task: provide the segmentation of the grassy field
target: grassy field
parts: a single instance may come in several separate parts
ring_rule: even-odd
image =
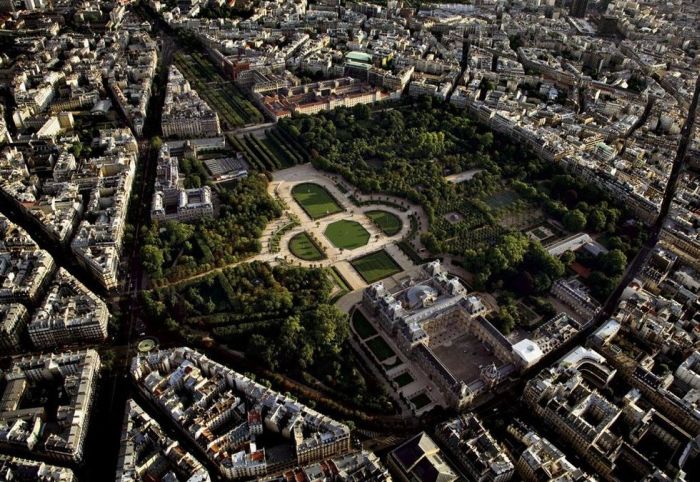
[[[212,62],[204,54],[194,53],[190,55],[177,53],[174,59],[176,65],[192,86],[207,103],[218,112],[224,130],[251,124],[261,123],[265,120],[260,112],[238,89],[231,81],[224,78],[218,71]]]
[[[385,235],[392,236],[400,232],[402,225],[401,220],[395,214],[382,210],[373,210],[365,213],[377,226]]]
[[[499,191],[487,197],[485,201],[491,208],[496,209],[502,209],[507,207],[516,201],[520,198],[518,194],[510,189]]]
[[[378,333],[365,317],[360,310],[355,310],[352,319],[352,323],[355,330],[361,339],[365,340]]]
[[[316,261],[326,258],[323,253],[305,231],[292,237],[289,242],[289,249],[294,256],[307,261]]]
[[[328,225],[324,233],[335,247],[343,249],[354,249],[358,247],[366,245],[369,240],[370,235],[364,227],[355,221],[347,220],[341,220]]]
[[[407,372],[405,372],[393,379],[393,381],[397,383],[399,387],[403,387],[414,381],[414,378]]]
[[[365,342],[366,346],[371,350],[380,362],[392,357],[396,355],[394,352],[384,339],[380,336],[375,336],[375,337]]]
[[[386,251],[382,250],[354,259],[350,263],[367,283],[372,283],[402,271],[400,267]]]
[[[312,219],[319,219],[326,216],[337,213],[342,211],[342,209],[328,192],[328,191],[318,184],[310,183],[302,183],[292,187],[292,196]]]

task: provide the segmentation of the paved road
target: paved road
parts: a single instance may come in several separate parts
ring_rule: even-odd
[[[242,127],[224,132],[224,134],[229,134],[237,136],[245,134],[252,134],[256,135],[260,132],[262,134],[277,123],[273,122],[267,122],[269,123],[258,124],[250,126]]]

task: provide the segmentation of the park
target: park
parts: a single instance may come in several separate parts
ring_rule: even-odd
[[[350,187],[341,185],[339,181],[306,163],[273,172],[273,180],[268,187],[270,194],[280,200],[286,208],[285,214],[298,221],[291,229],[287,228],[275,238],[275,246],[280,252],[275,256],[295,265],[332,267],[339,271],[351,289],[361,289],[371,283],[415,267],[415,263],[397,247],[411,231],[413,213],[393,200],[370,198],[355,198]],[[260,258],[267,259],[273,255],[263,253]]]

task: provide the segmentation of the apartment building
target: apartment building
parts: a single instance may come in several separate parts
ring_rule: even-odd
[[[45,297],[36,310],[27,328],[29,337],[33,345],[38,349],[54,348],[58,346],[80,342],[100,342],[106,340],[109,315],[107,304],[64,269],[60,268]]]
[[[131,365],[131,374],[139,390],[171,419],[226,479],[269,475],[348,453],[350,449],[350,431],[346,426],[296,401],[271,390],[189,348],[177,348],[135,357]],[[286,455],[280,458],[273,457],[268,449],[257,442],[258,436],[266,433],[275,434],[288,442]],[[196,402],[186,410],[184,404],[190,399]]]
[[[514,471],[514,467],[506,453],[476,415],[472,413],[468,413],[447,421],[438,426],[436,432],[437,439],[444,443],[452,457],[463,471],[467,474],[470,480],[477,482],[506,482],[512,478]]]
[[[0,304],[0,347],[8,352],[18,351],[22,346],[28,320],[29,320],[29,313],[26,307],[19,303],[11,303],[7,304]]]
[[[55,353],[13,358],[10,369],[3,373],[5,383],[4,390],[0,396],[0,448],[29,454],[36,453],[49,460],[65,464],[75,464],[83,460],[85,444],[100,366],[100,359],[96,350],[88,349],[75,352]],[[61,382],[63,396],[59,401],[58,406],[33,404],[20,406],[27,392],[39,390],[43,386],[55,389],[57,380]],[[48,430],[47,418],[55,419]]]
[[[164,137],[176,137],[185,138],[208,137],[219,135],[221,132],[218,115],[205,101],[201,99],[196,91],[192,89],[189,83],[174,64],[170,68],[161,123],[162,132]]]
[[[458,476],[454,469],[450,466],[442,455],[440,449],[435,443],[425,432],[421,432],[390,452],[387,459],[387,463],[397,480],[404,482],[435,480],[446,482],[452,482],[457,480]]]

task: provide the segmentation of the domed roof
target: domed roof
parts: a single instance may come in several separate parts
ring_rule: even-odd
[[[426,285],[418,285],[409,289],[406,296],[411,309],[424,306],[428,303],[435,300],[439,294],[433,287]]]

